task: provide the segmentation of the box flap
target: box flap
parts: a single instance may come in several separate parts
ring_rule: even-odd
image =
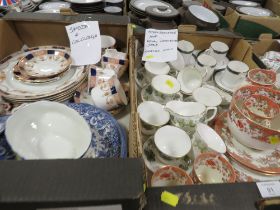
[[[76,160],[36,160],[14,161],[1,161],[0,166],[0,180],[2,180],[0,190],[0,203],[1,209],[9,209],[14,206],[19,205],[39,208],[48,207],[59,207],[110,204],[122,204],[129,203],[134,205],[134,208],[140,205],[139,201],[143,195],[143,184],[142,177],[143,171],[141,159],[80,159]]]

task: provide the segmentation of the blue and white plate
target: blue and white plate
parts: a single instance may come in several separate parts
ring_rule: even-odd
[[[0,160],[6,160],[15,159],[16,155],[15,154],[12,150],[8,143],[4,133],[3,130],[0,134]],[[0,119],[0,125],[5,127],[6,120],[7,120],[9,116],[1,116]]]
[[[87,104],[82,103],[78,104],[74,103],[66,103],[67,106],[77,111],[87,122],[90,126],[92,133],[92,137],[91,146],[84,156],[84,158],[99,158],[122,157],[126,157],[127,153],[126,142],[126,137],[125,132],[113,116],[107,112],[97,107]]]

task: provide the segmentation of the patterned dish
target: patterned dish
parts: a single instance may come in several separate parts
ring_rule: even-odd
[[[101,158],[120,157],[124,158],[127,154],[126,141],[126,137],[123,130],[115,119],[107,112],[101,109],[91,105],[82,103],[78,104],[72,103],[66,103],[67,106],[74,109],[85,119],[90,126],[92,133],[92,139],[91,146],[84,156],[84,158]]]
[[[189,185],[193,184],[193,182],[190,176],[185,171],[180,168],[173,166],[166,166],[157,170],[153,175],[151,179],[151,186],[155,187],[164,186],[172,186],[185,185]]]
[[[55,76],[64,72],[64,71],[68,70],[72,62],[72,60],[69,54],[64,51],[52,49],[46,50],[42,49],[34,52],[31,51],[31,52],[20,59],[17,65],[19,67],[19,71],[24,75],[26,75],[33,78],[47,78]]]
[[[280,117],[279,115],[272,119],[262,119],[256,118],[252,119],[243,113],[244,107],[244,103],[247,99],[253,95],[260,95],[265,96],[272,100],[275,104],[280,104],[280,91],[275,90],[270,88],[260,86],[248,85],[240,88],[234,93],[232,101],[230,105],[228,117],[228,125],[231,132],[235,138],[243,144],[249,147],[260,150],[269,150],[277,148],[280,144],[280,129],[279,125],[280,121]]]
[[[253,170],[258,171],[263,173],[276,174],[280,174],[280,151],[279,149],[260,151],[253,149],[247,147],[237,141],[228,129],[228,125],[226,117],[228,113],[226,112],[217,117],[215,124],[215,130],[221,137],[225,142],[227,149],[227,153],[235,160],[249,168]]]
[[[249,71],[247,76],[249,81],[256,85],[268,86],[272,86],[275,83],[276,79],[276,74],[273,70],[259,69],[253,69]]]

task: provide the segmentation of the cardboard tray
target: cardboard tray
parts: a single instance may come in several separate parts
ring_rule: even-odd
[[[115,204],[121,204],[124,210],[139,209],[143,204],[145,199],[143,189],[143,164],[141,159],[128,159],[90,159],[68,160],[54,160],[18,161],[14,160],[8,161],[0,161],[0,178],[2,182],[0,189],[0,209],[6,210],[13,209],[31,209],[53,207],[83,206]],[[119,16],[112,18],[107,16],[93,15],[66,16],[54,14],[10,13],[5,18],[0,20],[0,60],[8,55],[21,49],[24,44],[30,47],[44,45],[52,45],[69,46],[68,38],[66,33],[65,26],[71,23],[86,20],[98,20],[100,25],[101,34],[105,34],[113,36],[117,39],[117,48],[122,49],[128,49],[128,41],[130,30],[128,18]]]

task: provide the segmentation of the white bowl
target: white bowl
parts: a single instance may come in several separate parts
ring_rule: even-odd
[[[202,77],[201,73],[197,70],[193,68],[189,67],[186,68],[179,72],[177,79],[179,82],[181,87],[181,91],[186,94],[192,94],[193,91],[202,85],[203,78]]]
[[[8,142],[12,148],[12,150],[18,154],[22,159],[59,159],[63,158],[67,159],[69,158],[74,159],[79,158],[86,152],[90,145],[92,133],[88,124],[76,111],[62,104],[56,102],[40,101],[25,106],[19,109],[9,117],[6,123],[6,128],[5,132]]]
[[[154,137],[155,144],[158,150],[165,155],[172,158],[181,158],[188,154],[191,148],[191,141],[187,133],[181,129],[174,126],[171,126],[167,125],[157,130]]]
[[[114,37],[105,35],[101,35],[100,38],[101,36],[101,48],[104,49],[110,48],[114,47],[116,43],[116,39]]]
[[[137,109],[140,119],[146,123],[150,125],[156,126],[160,126],[164,125],[169,122],[170,116],[169,112],[165,111],[162,105],[156,102],[150,101],[146,101],[139,104],[139,105]]]
[[[173,69],[175,69],[177,71],[181,71],[185,66],[185,61],[183,56],[178,50],[177,53],[177,59],[174,61],[169,62],[169,63]]]
[[[154,77],[158,75],[165,75],[169,73],[170,69],[169,65],[168,64],[163,62],[164,63],[156,62],[147,62],[149,61],[145,62],[145,71],[146,69],[145,75],[148,81],[151,82]]]

